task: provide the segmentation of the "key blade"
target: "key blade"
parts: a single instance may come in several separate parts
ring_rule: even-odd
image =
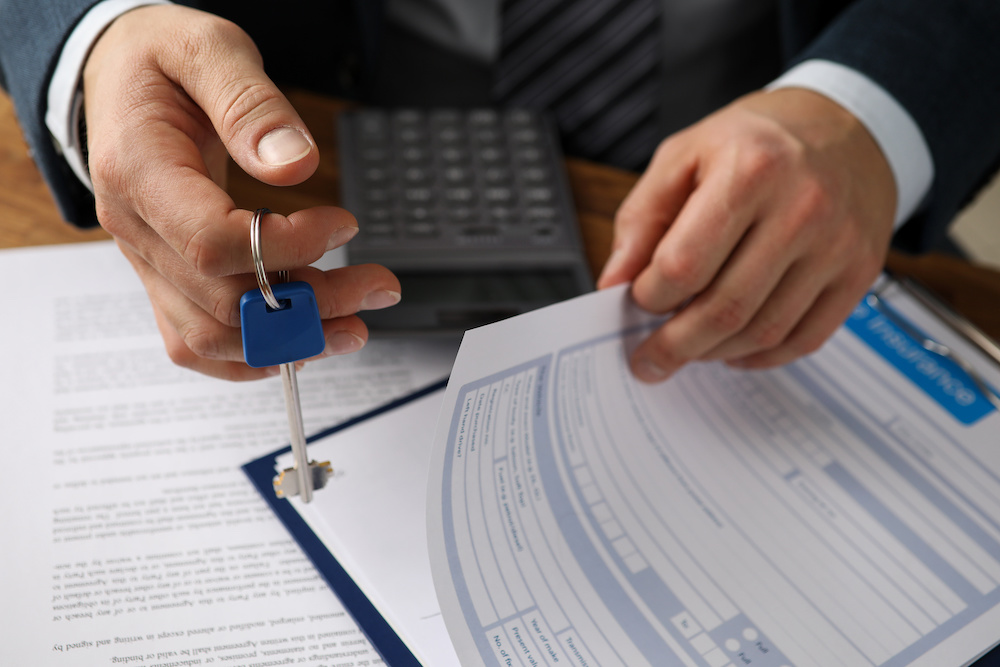
[[[305,438],[295,363],[287,363],[280,366],[291,439],[291,447],[295,462],[294,469],[296,473],[298,494],[305,503],[311,502],[313,488],[312,477],[309,473],[309,464]]]

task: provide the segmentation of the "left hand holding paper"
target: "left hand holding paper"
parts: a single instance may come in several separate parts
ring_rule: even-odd
[[[721,359],[740,367],[761,368],[784,364],[819,348],[846,318],[882,268],[893,229],[896,195],[894,178],[886,160],[873,138],[854,116],[824,96],[807,90],[790,88],[751,94],[664,141],[616,216],[612,254],[597,284],[602,288],[633,280],[632,297],[647,311],[676,314],[634,350],[630,367],[642,381],[662,382],[689,361]]]

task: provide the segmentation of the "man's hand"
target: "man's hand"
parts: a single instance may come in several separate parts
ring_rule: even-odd
[[[251,212],[238,209],[224,190],[226,152],[250,175],[270,185],[292,185],[306,180],[318,166],[318,153],[311,135],[289,103],[265,74],[257,48],[240,28],[217,17],[180,6],[150,6],[133,10],[116,19],[96,43],[83,71],[90,169],[100,223],[111,233],[145,285],[170,357],[178,364],[214,376],[243,381],[274,374],[278,369],[253,369],[243,363],[238,298],[256,285],[248,240]],[[399,283],[388,270],[371,264],[326,272],[307,267],[326,252],[347,242],[359,229],[350,213],[331,207],[316,207],[284,216],[270,214],[262,222],[262,248],[267,271],[292,270],[290,279],[310,282],[316,294],[327,344],[323,356],[356,351],[367,341],[367,330],[355,312],[387,306],[399,301]]]
[[[789,88],[749,95],[661,143],[650,165],[616,214],[613,252],[597,284],[602,288],[631,280],[634,300],[650,312],[675,314],[636,349],[630,362],[635,375],[646,382],[664,381],[688,361],[719,359],[743,368],[762,368],[782,364],[818,349],[850,313],[883,266],[893,228],[897,189],[888,163],[870,134],[851,114],[827,98],[806,90]]]

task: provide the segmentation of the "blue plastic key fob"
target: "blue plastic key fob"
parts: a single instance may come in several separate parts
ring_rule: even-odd
[[[246,362],[251,367],[264,367],[290,363],[318,355],[326,346],[314,291],[307,282],[290,282],[272,286],[272,292],[282,306],[278,311],[269,307],[259,289],[250,290],[241,297],[240,306],[243,348]]]

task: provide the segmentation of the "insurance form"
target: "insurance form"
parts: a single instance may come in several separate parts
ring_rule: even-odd
[[[628,351],[657,324],[633,309],[623,288],[598,293],[467,333],[444,398],[430,469],[428,512],[430,560],[443,616],[462,665],[801,667],[970,664],[1000,640],[1000,416],[959,371],[935,360],[864,303],[820,352],[783,369],[741,372],[716,363],[691,364],[661,386],[642,385],[627,370]],[[928,334],[945,338],[947,330],[899,294],[895,308]],[[1000,373],[960,341],[949,341],[999,387]]]

